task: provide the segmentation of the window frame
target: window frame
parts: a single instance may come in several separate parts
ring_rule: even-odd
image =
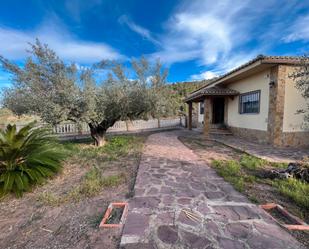
[[[240,94],[239,97],[239,106],[238,110],[239,114],[244,115],[255,115],[260,113],[261,97],[261,90],[253,90],[255,91],[251,91],[244,93]],[[257,93],[258,93],[259,99],[258,108],[257,112],[249,112],[251,113],[245,112],[241,112],[242,107],[241,109],[242,104],[241,101],[242,97],[248,95],[253,94]]]

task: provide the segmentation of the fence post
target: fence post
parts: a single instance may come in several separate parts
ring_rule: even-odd
[[[157,119],[158,123],[158,128],[162,127],[161,126],[160,122],[160,118]]]
[[[125,120],[126,127],[126,131],[129,131],[129,125],[127,120]]]

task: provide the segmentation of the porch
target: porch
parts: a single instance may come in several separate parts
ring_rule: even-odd
[[[232,89],[215,86],[193,92],[186,100],[186,102],[188,105],[188,121],[187,126],[189,130],[192,130],[192,123],[193,103],[201,103],[202,107],[201,109],[203,113],[203,132],[207,137],[212,129],[216,129],[216,133],[221,130],[227,126],[228,122],[228,103],[229,99],[232,99],[240,93]]]

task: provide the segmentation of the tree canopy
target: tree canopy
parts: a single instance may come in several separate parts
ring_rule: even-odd
[[[69,120],[78,123],[87,122],[90,128],[92,136],[95,140],[97,145],[104,143],[104,135],[107,129],[113,125],[116,121],[162,115],[169,111],[169,99],[165,94],[164,87],[167,75],[167,70],[162,68],[161,62],[150,63],[143,57],[138,60],[131,60],[131,71],[120,63],[113,61],[103,61],[86,68],[80,68],[74,63],[65,63],[46,45],[37,40],[31,46],[30,55],[26,60],[24,66],[20,66],[0,56],[1,67],[12,75],[13,86],[5,90],[3,96],[3,105],[17,114],[34,114],[40,116],[43,121],[53,125]],[[103,73],[104,77],[100,77]]]
[[[296,88],[300,91],[303,97],[307,100],[309,100],[309,55],[304,55],[303,57],[302,55],[300,66],[296,68],[295,72],[294,72],[289,76],[291,77],[295,80],[296,84]],[[306,105],[308,106],[304,109],[298,110],[298,113],[305,113],[304,120],[307,124],[309,121],[309,104]]]

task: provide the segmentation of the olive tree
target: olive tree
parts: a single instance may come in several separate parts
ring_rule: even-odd
[[[303,97],[307,100],[309,100],[309,55],[305,55],[301,57],[300,64],[296,69],[290,76],[290,77],[294,79],[296,84],[296,88],[300,91]],[[306,108],[304,109],[298,110],[297,113],[305,113],[304,120],[307,124],[309,121],[309,103],[308,103]]]
[[[68,64],[63,61],[46,45],[36,40],[29,51],[30,55],[22,67],[0,56],[0,64],[4,70],[11,73],[13,85],[3,91],[3,105],[19,115],[24,114],[34,114],[40,116],[43,122],[55,125],[67,120],[79,123],[86,122],[89,126],[95,145],[102,146],[105,142],[106,130],[119,120],[128,120],[140,118],[147,118],[151,115],[155,116],[163,112],[168,101],[163,97],[160,91],[164,86],[168,71],[163,69],[159,61],[153,64],[149,63],[145,58],[131,61],[131,71],[118,62],[105,61],[95,64],[88,68],[79,69],[74,63]],[[104,77],[99,76],[104,72]]]

